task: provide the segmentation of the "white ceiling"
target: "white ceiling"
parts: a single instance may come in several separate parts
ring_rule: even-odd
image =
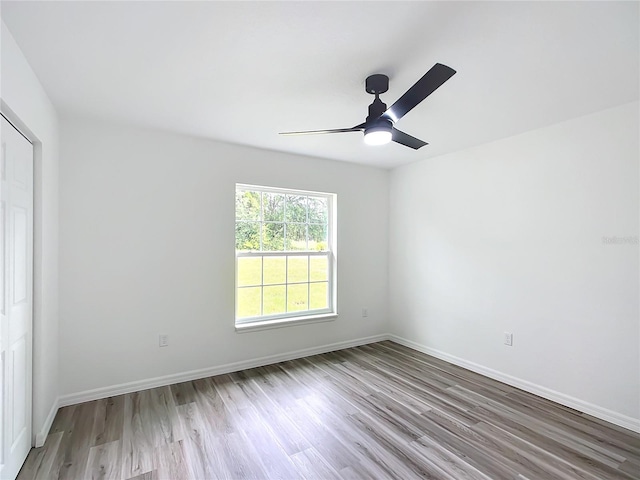
[[[179,2],[1,2],[2,17],[60,113],[96,117],[246,145],[391,168],[398,165],[469,147],[639,99],[639,2]],[[436,62],[445,63],[459,72],[397,124],[400,129],[431,144],[417,151],[393,143],[380,147],[365,146],[360,133],[296,137],[279,137],[279,131],[351,127],[363,121],[373,97],[364,91],[364,79],[375,72],[390,75],[390,90],[381,97],[389,106]]]

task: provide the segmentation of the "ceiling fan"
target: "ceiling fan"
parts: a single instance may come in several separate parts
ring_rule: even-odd
[[[342,133],[364,131],[364,142],[371,145],[381,145],[392,141],[417,150],[428,143],[409,135],[395,128],[394,124],[454,75],[456,71],[445,65],[437,63],[389,108],[380,100],[379,95],[387,91],[389,84],[388,76],[381,74],[375,74],[368,77],[365,83],[365,90],[369,93],[375,95],[375,99],[369,107],[369,113],[365,122],[350,128],[323,130],[291,132],[282,132],[281,135],[300,135]]]

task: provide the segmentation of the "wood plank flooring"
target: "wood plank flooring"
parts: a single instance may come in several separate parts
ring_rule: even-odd
[[[479,479],[640,479],[640,435],[476,374],[391,342],[383,342],[340,351],[66,407],[59,411],[44,446],[31,451],[18,479],[133,479],[138,480],[225,479]]]

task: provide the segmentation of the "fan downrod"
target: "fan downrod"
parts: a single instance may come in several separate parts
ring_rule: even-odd
[[[388,76],[381,74],[375,74],[368,77],[365,82],[365,89],[367,93],[372,94],[377,96],[378,95],[388,91],[389,85],[389,80]]]

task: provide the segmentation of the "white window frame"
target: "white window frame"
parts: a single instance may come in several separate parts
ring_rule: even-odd
[[[257,251],[236,251],[235,262],[235,325],[237,331],[250,330],[277,327],[293,323],[307,323],[331,320],[337,316],[337,302],[336,273],[337,267],[336,240],[336,194],[322,192],[280,188],[246,184],[236,184],[236,191],[245,190],[266,193],[319,197],[327,200],[327,251],[307,250]],[[238,294],[239,288],[247,288],[238,286],[238,259],[245,257],[255,258],[280,257],[285,257],[287,262],[289,257],[308,257],[309,261],[312,256],[327,256],[328,268],[327,276],[328,308],[280,313],[277,314],[238,318]],[[309,289],[313,281],[288,283],[286,277],[284,286],[295,284],[306,284]],[[260,223],[265,223],[262,213]],[[263,278],[259,286],[264,287]],[[264,302],[261,296],[261,309]],[[261,295],[265,295],[263,289]]]

